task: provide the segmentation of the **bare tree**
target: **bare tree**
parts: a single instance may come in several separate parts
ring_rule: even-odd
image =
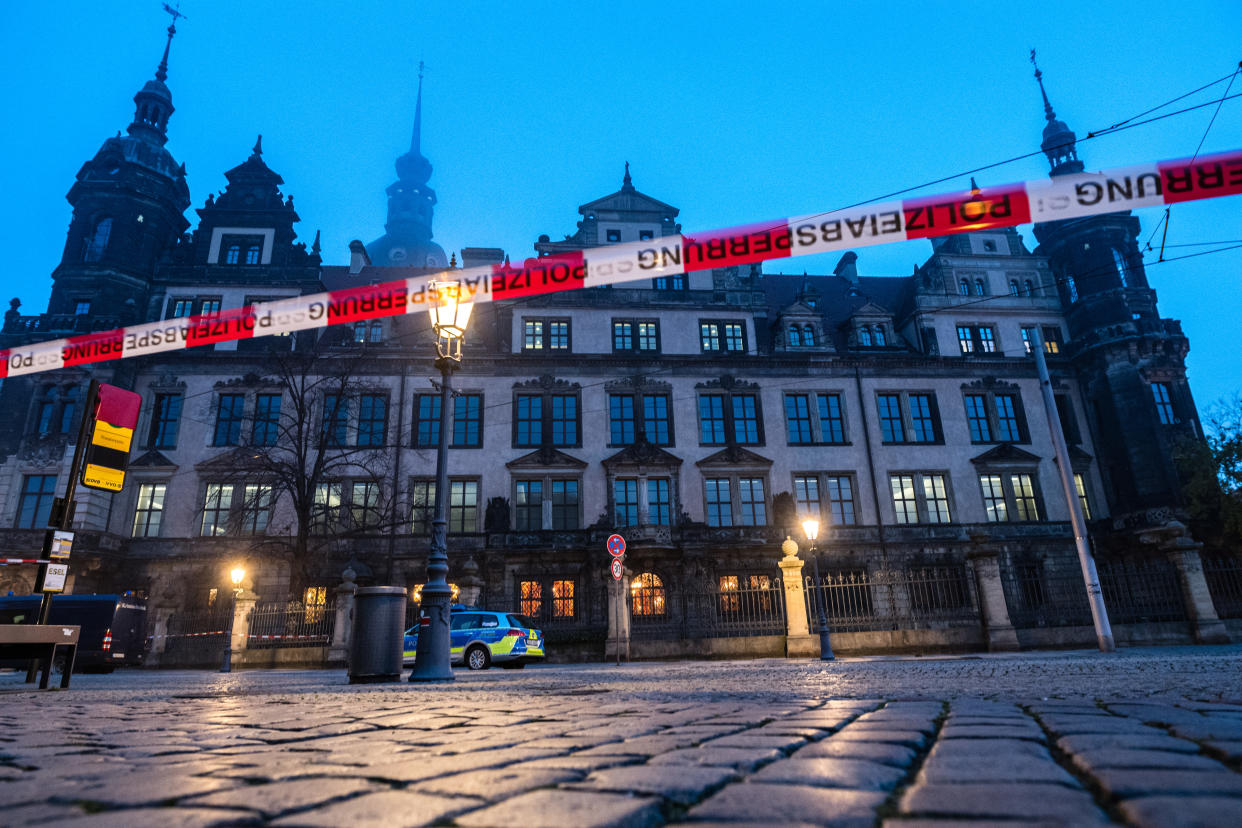
[[[391,476],[394,444],[400,442],[389,416],[389,389],[364,370],[375,358],[364,344],[331,345],[321,336],[312,349],[272,353],[264,359],[265,372],[238,381],[257,391],[253,414],[245,421],[239,447],[213,461],[219,479],[234,486],[234,497],[242,499],[232,518],[241,522],[240,533],[253,536],[255,552],[288,555],[292,588],[323,582],[321,560],[331,551],[351,546],[350,540],[392,532],[396,493]],[[272,531],[258,525],[262,514],[293,516],[285,532]]]

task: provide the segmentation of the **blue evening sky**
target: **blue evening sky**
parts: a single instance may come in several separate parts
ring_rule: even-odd
[[[422,150],[434,164],[435,238],[447,250],[492,245],[524,259],[541,232],[557,239],[575,230],[577,205],[617,190],[627,159],[639,190],[679,207],[686,232],[836,208],[1038,149],[1044,114],[1027,52],[1035,46],[1056,113],[1080,135],[1079,153],[1090,170],[1192,155],[1212,117],[1212,107],[1087,142],[1082,137],[1233,72],[1242,56],[1235,30],[1242,17],[1236,1],[1024,3],[563,3],[184,0],[168,80],[177,110],[170,123],[169,151],[188,167],[193,207],[224,186],[223,171],[243,161],[261,132],[266,162],[282,176],[302,218],[298,233],[306,242],[321,228],[326,263],[346,263],[351,238],[370,242],[384,231],[386,186],[395,178],[393,160],[409,146],[419,59],[426,61]],[[0,144],[8,171],[0,207],[5,297],[20,296],[25,314],[44,310],[71,212],[64,198],[81,163],[133,118],[132,95],[155,73],[168,20],[156,0],[64,0],[58,3],[4,3],[0,13],[0,61],[9,116]],[[1181,319],[1191,340],[1191,380],[1200,408],[1242,389],[1238,355],[1242,249],[1148,267],[1164,316]],[[1242,238],[1242,198],[1176,206],[1168,233],[1166,258],[1212,248],[1171,246]],[[923,241],[859,250],[862,275],[906,275],[931,252]],[[1225,103],[1202,148],[1204,152],[1242,149],[1242,99]],[[1048,167],[1041,155],[977,175],[980,185],[1043,177]],[[785,270],[830,273],[838,255],[782,262]],[[1222,83],[1162,112],[1223,94]],[[1155,228],[1163,210],[1141,211],[1145,235]],[[961,176],[924,193],[966,188]]]

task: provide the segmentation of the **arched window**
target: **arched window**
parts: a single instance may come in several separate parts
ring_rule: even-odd
[[[1122,287],[1128,287],[1129,277],[1128,265],[1124,256],[1118,249],[1114,248],[1111,250],[1115,266],[1117,269],[1119,279]]]
[[[631,583],[631,595],[632,613],[636,616],[661,616],[666,614],[666,600],[665,589],[661,578],[653,572],[643,572],[636,576]]]
[[[981,279],[975,279],[975,294],[979,296],[985,295],[985,290],[984,281]]]
[[[1020,295],[1020,287],[1017,279],[1009,279],[1009,288],[1010,294],[1016,296]]]
[[[865,347],[870,347],[872,344],[872,338],[871,331],[869,326],[862,326],[859,328],[858,337],[860,346]]]
[[[1035,295],[1034,286],[1032,280],[1026,279],[1024,282],[1024,296],[1030,297]]]
[[[788,345],[791,347],[797,347],[801,345],[801,341],[799,331],[799,327],[794,324],[790,324],[788,331]]]
[[[886,336],[882,325],[877,325],[875,328],[874,342],[876,346],[886,346]]]
[[[961,295],[966,296],[970,296],[970,285],[967,279],[964,278],[960,280],[959,287],[959,291]]]
[[[229,265],[235,265],[239,263],[241,249],[240,245],[235,244],[229,246],[226,251],[225,263]]]
[[[816,346],[816,333],[813,325],[805,325],[802,330],[802,344],[805,346]]]
[[[107,247],[113,218],[107,217],[97,222],[92,233],[86,240],[84,247],[83,260],[87,262],[95,262],[101,259]]]

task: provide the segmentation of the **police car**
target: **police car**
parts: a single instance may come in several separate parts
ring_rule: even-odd
[[[520,669],[528,663],[543,660],[545,655],[542,634],[528,617],[514,613],[496,612],[458,605],[453,605],[450,615],[450,660],[453,665],[463,664],[472,670],[483,670],[494,664],[504,668]],[[429,619],[424,616],[419,619],[419,625],[406,631],[404,639],[404,663],[408,666],[413,664],[416,656],[418,632],[429,625]]]

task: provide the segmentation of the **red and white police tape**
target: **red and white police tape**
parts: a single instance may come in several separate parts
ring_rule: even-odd
[[[426,308],[428,284],[435,280],[456,281],[475,303],[607,285],[782,258],[1036,222],[1047,222],[1242,193],[1242,150],[1190,160],[1175,160],[910,199],[765,222],[747,226],[664,237],[526,260],[524,264],[475,267],[251,305],[216,313],[165,320],[0,351],[0,377],[25,375],[72,366],[165,352],[203,345],[417,312]]]

